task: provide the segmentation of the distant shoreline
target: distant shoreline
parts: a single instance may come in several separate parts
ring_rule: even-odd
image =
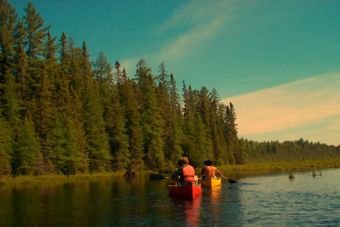
[[[316,169],[316,171],[329,168],[340,168],[340,158],[332,158],[334,159],[314,160],[295,161],[283,162],[273,162],[251,163],[240,165],[233,165],[217,166],[228,177],[238,179],[249,176],[258,175],[264,175],[272,173],[278,173],[306,171],[312,171]],[[0,189],[4,187],[22,187],[27,186],[50,185],[55,185],[71,183],[79,183],[91,181],[95,181],[100,179],[122,177],[125,171],[123,170],[114,172],[94,173],[88,173],[72,175],[60,175],[56,174],[32,176],[19,176],[15,177],[9,176],[0,176]],[[146,174],[154,172],[150,170],[145,170],[140,174]],[[196,172],[199,173],[199,167]]]
[[[283,162],[270,162],[252,163],[240,165],[236,165],[220,166],[219,168],[228,176],[244,177],[252,175],[261,175],[273,173],[284,173],[304,171],[315,171],[313,170],[319,171],[323,169],[334,168],[340,168],[340,156],[339,158],[316,160],[291,161]]]

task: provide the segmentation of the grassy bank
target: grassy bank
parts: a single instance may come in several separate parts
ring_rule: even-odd
[[[104,178],[116,177],[121,176],[125,173],[124,172],[123,170],[121,171],[106,173],[91,173],[71,175],[68,176],[64,175],[51,174],[49,175],[27,176],[18,176],[14,177],[8,176],[4,176],[0,177],[0,185],[7,186],[13,186],[24,185],[31,184],[29,185],[51,184],[55,184],[74,183],[86,181],[95,181]]]
[[[334,158],[336,159],[322,160],[309,160],[301,161],[279,162],[270,162],[252,163],[241,165],[228,165],[219,167],[224,173],[226,175],[230,177],[238,177],[254,175],[254,174],[258,175],[270,173],[297,171],[312,170],[316,169],[335,168],[340,168],[340,158]],[[0,178],[0,186],[19,186],[30,185],[53,184],[76,183],[90,181],[94,181],[105,178],[113,178],[123,176],[125,170],[113,172],[107,173],[94,173],[70,175],[69,176],[63,175],[50,175],[28,176],[16,176],[18,177],[2,176]],[[147,174],[153,171],[145,171],[141,174]],[[198,173],[201,171],[197,168]]]

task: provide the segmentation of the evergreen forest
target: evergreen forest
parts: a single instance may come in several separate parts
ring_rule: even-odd
[[[292,142],[266,142],[260,143],[238,138],[235,106],[231,103],[226,105],[222,103],[216,90],[203,87],[195,89],[183,82],[179,91],[174,75],[168,72],[165,64],[161,63],[154,73],[145,61],[141,60],[137,63],[134,75],[128,75],[118,60],[112,65],[107,59],[104,53],[100,53],[92,61],[85,41],[79,47],[64,32],[58,38],[49,32],[50,27],[46,25],[32,3],[27,4],[24,17],[19,18],[15,10],[7,0],[0,0],[0,175],[34,175],[51,173],[66,174],[111,171],[132,167],[138,170],[148,169],[159,170],[175,169],[178,158],[184,155],[188,156],[193,165],[199,167],[205,159],[215,160],[218,165],[237,164],[264,159],[286,160],[297,158],[328,158],[340,152],[339,147],[299,140]]]

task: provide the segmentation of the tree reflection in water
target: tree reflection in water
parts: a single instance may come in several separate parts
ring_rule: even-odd
[[[176,206],[185,216],[185,225],[188,226],[199,226],[200,222],[200,213],[202,201],[202,196],[199,196],[192,200],[187,200],[179,198],[172,198],[172,199]]]
[[[206,196],[206,201],[204,205],[204,210],[203,214],[205,218],[203,219],[208,220],[210,221],[208,222],[214,225],[218,225],[221,224],[222,214],[221,206],[222,194],[222,185],[220,185],[212,188],[213,189],[207,189],[204,193],[205,198]]]

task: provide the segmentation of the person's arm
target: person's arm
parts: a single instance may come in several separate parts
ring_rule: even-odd
[[[223,174],[220,170],[215,167],[215,169],[216,173],[217,173],[221,176],[223,176]]]

